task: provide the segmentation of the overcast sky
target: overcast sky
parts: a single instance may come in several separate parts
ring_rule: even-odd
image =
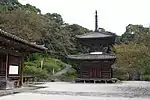
[[[150,22],[150,0],[18,0],[23,4],[29,3],[41,9],[42,13],[56,13],[61,14],[65,22],[71,24],[78,24],[89,29],[94,30],[94,18],[95,10],[98,10],[99,26],[100,27],[105,28],[105,30],[113,32],[119,35],[120,35],[125,32],[125,27],[129,24],[140,24],[145,26],[149,26]]]

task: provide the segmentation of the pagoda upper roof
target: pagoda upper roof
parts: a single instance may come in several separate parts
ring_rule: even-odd
[[[111,60],[115,59],[116,59],[116,58],[115,54],[82,54],[80,55],[68,55],[69,60],[70,59],[79,60],[104,60],[107,59],[105,60],[109,59],[113,59]]]
[[[109,32],[105,31],[106,32],[101,32],[97,31],[99,32],[90,32],[82,35],[78,35],[75,37],[83,39],[87,39],[90,38],[88,39],[93,38],[105,38],[117,36],[113,33]]]

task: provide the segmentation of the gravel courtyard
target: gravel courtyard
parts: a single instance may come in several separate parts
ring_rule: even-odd
[[[45,84],[39,85],[40,86],[45,86],[48,88],[44,88],[26,92],[7,96],[0,97],[0,100],[43,100],[41,99],[46,100],[149,100],[150,96],[150,82],[138,81],[130,81],[121,83],[113,84],[79,84],[75,83],[59,82],[49,82]]]

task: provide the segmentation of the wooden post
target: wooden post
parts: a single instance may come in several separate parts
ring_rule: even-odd
[[[113,78],[113,69],[111,67],[111,72],[110,75],[111,73],[111,78]]]
[[[44,57],[41,61],[41,69],[43,69],[44,59]]]
[[[19,70],[20,74],[19,72],[20,76],[19,74],[20,77],[19,82],[19,86],[20,88],[23,84],[23,74],[24,62],[24,54],[21,58],[20,63],[20,72]]]
[[[8,72],[9,60],[8,56],[9,56],[7,52],[6,57],[6,66],[5,71],[6,69],[5,79],[7,83],[8,77]]]

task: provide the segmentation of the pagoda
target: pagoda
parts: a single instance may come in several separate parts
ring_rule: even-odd
[[[68,55],[68,59],[72,61],[75,61],[77,64],[78,69],[80,77],[75,80],[77,82],[88,82],[93,83],[110,82],[115,82],[118,80],[115,78],[113,78],[113,73],[112,66],[114,63],[116,59],[115,50],[113,45],[115,44],[115,40],[116,36],[114,33],[103,30],[105,29],[99,28],[98,27],[98,19],[97,10],[95,13],[95,31],[91,32],[81,35],[77,35],[76,37],[80,44],[81,42],[82,46],[86,48],[87,52],[87,53],[82,54],[78,55]]]

